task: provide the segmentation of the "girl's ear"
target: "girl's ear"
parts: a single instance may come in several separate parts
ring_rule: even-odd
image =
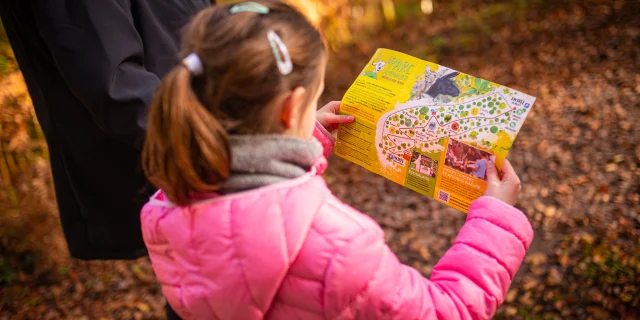
[[[306,94],[306,89],[303,87],[297,87],[287,95],[284,99],[282,105],[280,117],[281,124],[287,129],[295,128],[300,126],[301,113],[303,108],[301,108],[301,104],[304,102]]]

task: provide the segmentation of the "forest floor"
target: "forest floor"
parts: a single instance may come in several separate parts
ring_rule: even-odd
[[[332,53],[323,101],[339,100],[378,46],[432,59],[441,64],[528,93],[538,98],[508,157],[522,178],[523,190],[517,206],[528,215],[536,231],[536,237],[496,319],[640,319],[640,232],[640,125],[640,39],[640,5],[634,1],[572,1],[512,18],[508,8],[498,8],[480,17],[445,11],[428,19],[403,19],[394,26]],[[164,300],[147,258],[129,262],[88,262],[69,260],[55,275],[33,279],[21,274],[12,284],[0,288],[0,319],[160,319],[163,315]],[[465,215],[336,157],[332,157],[325,177],[331,189],[340,199],[373,217],[385,229],[387,242],[401,260],[429,276],[433,267],[451,244],[465,220]],[[478,20],[491,29],[476,28]]]

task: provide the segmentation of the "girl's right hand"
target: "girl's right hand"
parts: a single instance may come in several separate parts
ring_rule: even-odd
[[[316,116],[316,120],[335,138],[337,138],[337,130],[339,125],[351,123],[355,121],[354,117],[350,115],[339,115],[340,101],[332,101],[317,111]]]
[[[502,178],[500,179],[494,163],[490,161],[487,161],[487,180],[488,184],[484,195],[496,198],[510,205],[514,205],[521,190],[521,184],[520,180],[509,161],[506,158],[502,166]]]

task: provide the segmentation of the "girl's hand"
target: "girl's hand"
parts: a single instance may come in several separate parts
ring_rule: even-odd
[[[337,136],[337,130],[340,124],[346,124],[355,121],[355,119],[353,116],[345,115],[339,115],[340,101],[332,101],[320,109],[316,113],[316,118],[319,123],[328,131],[335,137]]]
[[[494,163],[490,161],[487,161],[487,180],[488,184],[484,195],[496,198],[510,205],[514,205],[521,190],[521,184],[520,180],[509,161],[505,160],[502,166],[502,178],[500,179]]]

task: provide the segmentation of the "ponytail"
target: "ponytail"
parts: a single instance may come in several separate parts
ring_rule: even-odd
[[[207,192],[217,190],[220,184],[230,176],[230,149],[226,130],[214,116],[199,100],[192,87],[192,75],[185,66],[179,64],[162,81],[150,108],[148,129],[142,155],[143,169],[149,181],[162,190],[171,201],[178,205],[187,205],[192,192]]]
[[[301,86],[311,93],[319,86],[326,59],[326,49],[319,33],[300,12],[285,3],[274,0],[253,0],[269,11],[256,19],[255,12],[232,13],[232,4],[211,7],[200,11],[185,28],[182,37],[181,57],[184,62],[171,70],[161,83],[151,104],[148,117],[148,128],[142,155],[143,169],[150,182],[163,190],[168,199],[180,206],[187,205],[193,193],[217,191],[230,175],[231,154],[228,135],[263,134],[280,133],[285,130],[276,116],[280,110],[277,98]],[[269,31],[275,32],[279,42],[273,36]],[[289,70],[287,59],[294,68]],[[281,61],[288,66],[282,69]],[[274,53],[274,43],[278,50]],[[286,47],[286,56],[282,47]]]

